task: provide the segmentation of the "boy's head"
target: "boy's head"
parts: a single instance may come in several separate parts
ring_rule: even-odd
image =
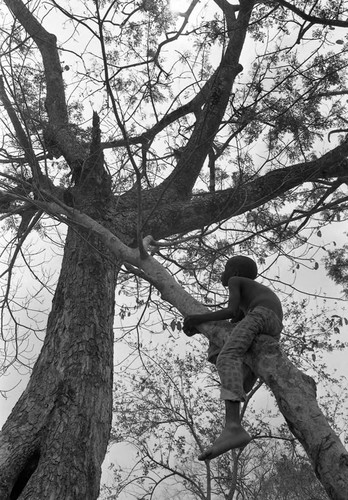
[[[258,271],[256,263],[252,259],[248,257],[242,256],[234,256],[229,259],[225,265],[225,269],[221,277],[221,279],[223,286],[227,286],[230,278],[234,276],[246,277],[254,280],[257,276]]]

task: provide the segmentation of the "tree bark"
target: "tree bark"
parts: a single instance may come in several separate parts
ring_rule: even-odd
[[[96,499],[98,495],[102,462],[105,456],[111,424],[112,410],[113,342],[114,296],[117,267],[105,254],[105,249],[96,238],[86,234],[81,235],[69,228],[61,272],[48,321],[45,341],[27,387],[4,426],[0,438],[0,499],[5,500],[19,498],[28,500],[47,499]]]

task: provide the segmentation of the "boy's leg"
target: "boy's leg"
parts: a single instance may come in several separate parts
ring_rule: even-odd
[[[244,355],[252,343],[260,327],[257,321],[250,319],[246,316],[243,320],[238,323],[226,341],[218,357],[216,364],[219,374],[221,382],[221,399],[225,399],[226,417],[225,427],[220,435],[209,449],[199,456],[199,460],[210,460],[222,454],[231,449],[244,447],[250,442],[251,437],[241,425],[240,420],[240,402],[245,400],[243,360]]]
[[[216,365],[219,375],[221,383],[221,399],[233,401],[244,401],[246,396],[243,385],[244,380],[243,359],[245,354],[250,347],[258,332],[260,327],[259,323],[247,315],[243,320],[238,323],[227,339],[217,359]]]
[[[248,394],[253,388],[258,378],[252,370],[247,364],[243,363],[243,387],[246,394]]]
[[[241,425],[240,420],[240,402],[236,402],[227,400],[225,401],[226,417],[225,426],[222,432],[213,445],[198,457],[199,461],[210,460],[234,448],[243,448],[250,442],[251,438],[250,436]]]

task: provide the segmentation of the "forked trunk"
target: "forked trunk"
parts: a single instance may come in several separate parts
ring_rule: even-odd
[[[48,321],[46,336],[42,350],[33,370],[29,383],[4,426],[0,435],[0,500],[14,499],[91,500],[98,496],[102,462],[104,458],[109,436],[112,412],[113,336],[114,298],[117,270],[111,259],[105,258],[106,251],[96,239],[89,234],[82,237],[69,227],[61,271]]]

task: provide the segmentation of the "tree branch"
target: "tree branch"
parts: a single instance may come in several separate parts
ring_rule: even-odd
[[[344,27],[348,27],[348,21],[344,21],[331,19],[327,18],[322,18],[314,15],[308,14],[297,7],[295,5],[291,4],[285,0],[276,0],[276,2],[289,10],[293,12],[306,21],[313,24],[319,24],[329,26]]]
[[[174,170],[158,188],[159,191],[171,191],[181,198],[187,198],[190,194],[221,124],[222,119],[229,101],[232,88],[236,77],[242,70],[239,60],[244,43],[254,0],[246,0],[241,7],[236,21],[228,36],[230,36],[226,51],[218,68],[215,72],[209,92],[203,108],[199,113],[192,134],[185,147],[182,156]]]
[[[177,201],[162,208],[161,220],[157,222],[156,217],[152,217],[150,212],[145,233],[152,234],[155,239],[164,238],[174,234],[185,233],[202,228],[210,224],[239,215],[263,205],[272,199],[282,195],[290,190],[307,182],[315,182],[322,179],[337,178],[343,182],[347,181],[348,153],[348,141],[346,141],[318,159],[305,163],[301,163],[271,171],[246,183],[224,190],[196,195],[189,202]],[[163,221],[166,215],[166,222]]]
[[[226,20],[228,30],[230,33],[234,26],[234,22],[236,21],[236,17],[235,13],[240,10],[240,6],[238,5],[234,5],[230,4],[227,0],[214,0],[214,1],[220,8],[224,13]]]
[[[335,96],[346,95],[348,94],[348,90],[346,89],[344,90],[337,90],[331,91],[319,92],[314,95],[317,97],[331,97]],[[312,96],[308,97],[311,98]]]
[[[21,0],[4,0],[13,15],[19,22],[35,42],[41,54],[44,67],[46,86],[47,91],[45,104],[49,119],[49,125],[47,133],[50,137],[57,145],[70,166],[74,167],[76,162],[80,168],[83,155],[83,149],[77,142],[74,135],[70,131],[61,64],[58,53],[56,36],[48,32],[33,15]]]
[[[197,112],[206,101],[213,83],[216,79],[216,70],[213,74],[196,95],[192,99],[192,100],[176,109],[166,114],[152,127],[141,135],[133,137],[129,137],[126,142],[124,138],[102,143],[102,148],[104,149],[121,147],[125,147],[127,143],[130,144],[149,144],[156,136],[160,132],[180,118],[188,114]]]

